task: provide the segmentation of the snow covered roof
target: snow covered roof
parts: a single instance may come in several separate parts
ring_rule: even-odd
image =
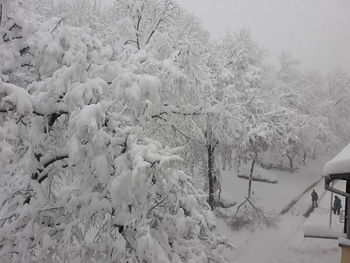
[[[335,157],[325,164],[324,168],[323,169],[323,174],[325,175],[338,174],[350,173],[350,144],[348,144],[343,150],[338,153]]]

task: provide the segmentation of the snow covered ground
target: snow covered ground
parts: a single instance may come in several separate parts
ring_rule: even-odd
[[[324,191],[324,180],[319,181],[317,185],[309,190],[305,194],[301,195],[307,187],[320,179],[324,164],[330,159],[329,155],[318,159],[310,161],[308,165],[302,167],[294,173],[284,172],[274,170],[268,171],[274,174],[280,181],[276,184],[272,184],[253,182],[253,190],[257,205],[275,217],[278,223],[273,227],[261,227],[254,229],[245,229],[237,231],[233,231],[222,219],[218,218],[218,230],[228,238],[229,243],[236,248],[226,254],[231,261],[237,263],[253,263],[257,262],[266,263],[319,263],[340,262],[340,250],[337,240],[333,240],[304,238],[302,229],[304,225],[311,225],[329,227],[329,215],[331,194]],[[222,178],[223,192],[227,195],[231,194],[239,204],[247,195],[248,181],[237,177],[233,172],[223,171]],[[311,192],[313,188],[318,192],[320,199],[319,207],[314,210],[307,219],[303,215],[311,205]],[[339,216],[332,215],[332,229],[342,233],[342,225],[339,221]],[[300,198],[287,213],[281,216],[280,211],[298,195]],[[337,188],[345,187],[343,183],[338,182]],[[342,203],[344,208],[344,200],[342,197]]]

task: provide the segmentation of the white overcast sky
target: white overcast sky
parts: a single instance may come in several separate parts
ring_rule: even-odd
[[[350,0],[176,0],[183,7],[201,19],[205,29],[209,31],[215,39],[219,39],[230,29],[236,31],[243,27],[249,28],[257,42],[268,50],[270,57],[276,61],[282,50],[288,50],[295,58],[299,60],[304,69],[315,69],[325,73],[337,67],[342,67],[345,71],[350,72]]]

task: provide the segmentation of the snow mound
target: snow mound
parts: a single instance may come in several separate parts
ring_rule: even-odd
[[[230,194],[231,193],[223,192],[220,196],[220,201],[219,206],[223,208],[229,208],[235,206],[237,203],[237,199]]]

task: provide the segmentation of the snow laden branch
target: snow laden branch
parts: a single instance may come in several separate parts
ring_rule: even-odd
[[[272,154],[274,163],[287,160],[290,167],[294,169],[302,157],[313,157],[337,143],[339,138],[348,138],[349,110],[348,95],[341,99],[339,95],[348,89],[348,77],[340,72],[329,75],[325,83],[320,83],[320,76],[298,70],[293,60],[285,54],[281,59],[281,70],[270,69],[263,64],[263,52],[247,30],[229,34],[217,43],[213,43],[198,19],[178,7],[172,0],[119,0],[103,5],[94,0],[58,1],[26,1],[20,4],[17,0],[1,0],[0,45],[0,205],[0,261],[9,262],[166,262],[224,262],[225,239],[215,233],[215,222],[212,211],[218,206],[229,204],[220,201],[220,172],[225,165],[237,168],[243,163],[251,163],[249,192],[253,190],[254,168],[263,164],[268,154]],[[257,211],[253,198],[247,198],[243,207],[255,209],[248,216],[263,218]],[[53,16],[65,14],[64,22]],[[46,17],[32,14],[33,9]],[[88,28],[89,34],[81,27]]]
[[[9,57],[8,64],[0,61],[2,70],[0,90],[4,121],[0,123],[0,142],[1,154],[8,153],[8,158],[1,158],[0,205],[0,261],[34,261],[71,262],[92,260],[98,262],[194,262],[205,261],[210,258],[217,262],[226,262],[222,252],[225,248],[226,240],[215,232],[215,220],[206,200],[206,193],[195,187],[192,177],[183,171],[183,147],[171,147],[147,136],[150,130],[149,123],[153,115],[159,114],[159,108],[170,115],[193,116],[193,111],[184,111],[180,108],[169,106],[163,110],[162,79],[170,69],[163,65],[161,73],[148,70],[154,61],[153,56],[140,53],[131,54],[125,49],[116,54],[110,46],[106,46],[80,29],[66,26],[57,19],[52,19],[46,22],[40,17],[29,15],[15,1],[13,5],[6,5],[7,11],[17,14],[13,19],[21,28],[11,30],[20,32],[23,38],[1,43],[1,50]],[[138,1],[133,1],[136,21],[140,15],[139,42],[144,41],[144,12],[136,13],[152,7]],[[30,52],[19,56],[21,49],[29,47]],[[25,75],[22,65],[28,64],[30,59],[31,67],[25,67]],[[159,27],[166,23],[165,18]]]
[[[58,161],[60,161],[68,158],[69,157],[67,153],[65,154],[57,155],[53,157],[49,158],[47,157],[43,157],[39,159],[40,166],[37,171],[34,172],[31,177],[32,180],[38,180],[39,183],[42,183],[48,176],[48,172],[46,171],[45,170],[51,165]],[[43,161],[40,160],[43,159]]]

